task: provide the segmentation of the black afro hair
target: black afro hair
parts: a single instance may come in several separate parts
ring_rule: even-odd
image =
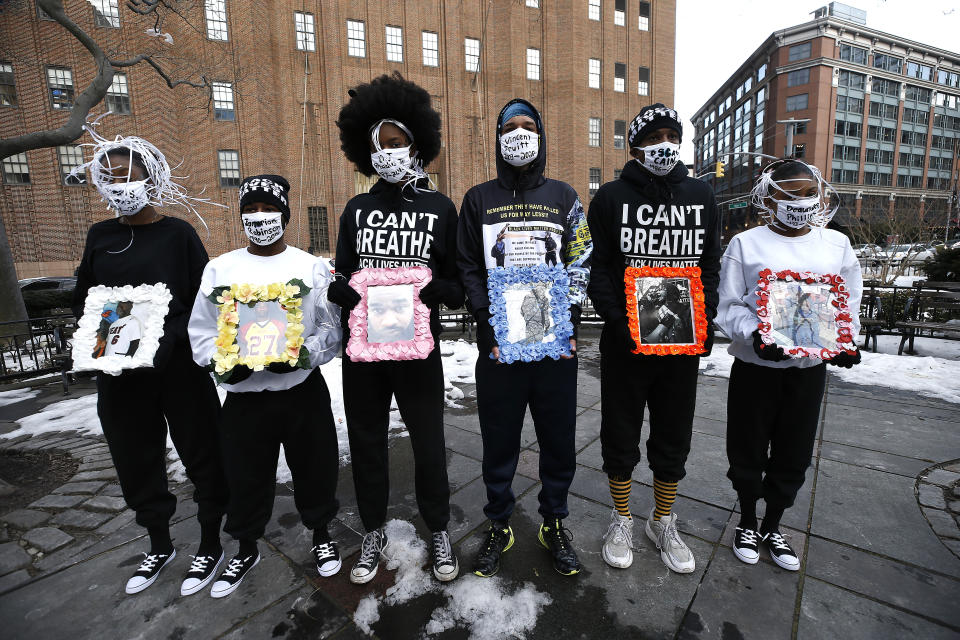
[[[387,118],[394,119],[404,124],[413,135],[419,159],[425,167],[439,154],[441,143],[441,121],[439,113],[432,108],[430,94],[415,83],[405,80],[397,71],[392,76],[384,75],[350,90],[351,99],[341,110],[336,124],[340,130],[341,148],[349,161],[355,164],[358,170],[366,176],[371,176],[375,173],[370,158],[370,129],[378,121]]]

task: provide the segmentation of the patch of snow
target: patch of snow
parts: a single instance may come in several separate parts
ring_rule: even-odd
[[[5,406],[19,402],[35,397],[40,394],[40,390],[34,390],[28,387],[26,388],[17,389],[6,391],[0,391],[0,407]]]
[[[897,389],[917,392],[921,394],[955,403],[960,403],[960,385],[956,384],[960,376],[960,361],[928,356],[901,356],[863,351],[861,363],[850,369],[831,367],[830,371],[846,382],[868,386],[882,386]]]
[[[477,346],[462,339],[441,341],[440,346],[443,365],[445,394],[445,402],[448,407],[461,409],[464,407],[456,401],[463,399],[465,393],[453,383],[466,384],[475,384],[475,366],[478,355]]]
[[[895,278],[892,284],[898,287],[911,287],[918,281],[926,280],[926,276],[908,275],[900,275]]]
[[[726,351],[730,343],[714,343],[710,356],[704,358],[700,358],[699,368],[701,373],[705,375],[729,378],[731,367],[735,358]]]

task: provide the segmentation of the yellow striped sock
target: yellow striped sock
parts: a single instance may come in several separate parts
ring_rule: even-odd
[[[665,482],[654,478],[654,485],[655,509],[654,519],[658,520],[669,516],[671,512],[672,506],[676,498],[678,482]]]
[[[622,516],[631,517],[629,506],[629,501],[632,481],[631,479],[619,480],[612,477],[608,477],[609,489],[617,512]]]

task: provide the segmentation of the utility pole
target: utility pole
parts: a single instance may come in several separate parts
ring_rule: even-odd
[[[795,132],[795,128],[797,124],[810,122],[810,119],[794,119],[792,118],[788,120],[778,120],[776,124],[786,124],[786,149],[783,157],[793,157],[793,141]]]

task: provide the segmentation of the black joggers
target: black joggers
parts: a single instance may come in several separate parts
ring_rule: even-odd
[[[166,452],[167,429],[194,488],[194,499],[198,504],[198,519],[202,526],[219,528],[227,503],[228,491],[221,460],[217,431],[220,404],[214,384],[209,374],[193,362],[188,347],[174,349],[165,367],[161,369],[146,368],[129,370],[116,377],[101,372],[97,377],[98,398],[97,410],[127,505],[135,512],[137,523],[148,528],[167,527],[176,509],[177,498],[168,490]]]

